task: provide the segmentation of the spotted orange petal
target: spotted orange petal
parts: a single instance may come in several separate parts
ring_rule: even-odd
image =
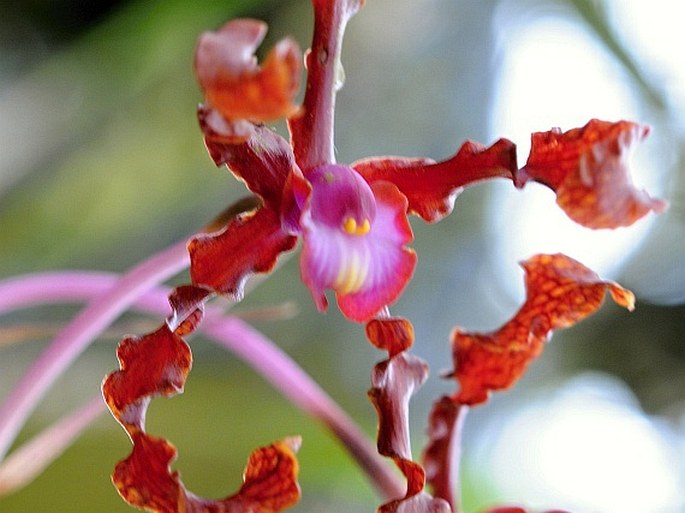
[[[557,193],[557,203],[571,219],[584,226],[595,229],[612,228],[631,225],[651,211],[659,213],[665,210],[667,203],[663,200],[651,198],[645,191],[637,189],[632,183],[629,171],[630,149],[649,134],[648,127],[627,121],[609,122],[594,119],[581,128],[573,129],[563,133],[558,129],[533,134],[530,154],[526,166],[521,169],[517,177],[517,185],[522,186],[531,179],[549,187]]]
[[[607,289],[616,303],[630,310],[634,307],[634,294],[615,283],[603,281],[595,273],[578,262],[562,254],[534,256],[522,264],[526,274],[527,299],[515,316],[498,330],[490,333],[472,333],[459,329],[454,330],[452,344],[456,378],[460,384],[460,390],[455,399],[462,404],[478,404],[486,401],[491,391],[509,388],[522,376],[530,362],[540,354],[553,329],[569,327],[593,313],[601,306]]]
[[[368,339],[375,347],[387,351],[391,357],[404,351],[410,348],[414,341],[414,330],[412,325],[407,319],[401,318],[384,318],[370,320],[366,326],[366,334]]]
[[[165,439],[151,436],[143,432],[135,432],[132,436],[134,447],[131,455],[116,466],[112,479],[120,494],[129,504],[156,513],[176,513],[180,512],[211,513],[233,512],[238,513],[276,513],[296,503],[301,495],[297,481],[298,467],[295,452],[299,445],[299,439],[287,439],[259,449],[253,452],[248,461],[243,476],[244,483],[236,494],[220,500],[212,500],[199,497],[186,489],[178,473],[170,470],[170,465],[176,457],[176,449]]]

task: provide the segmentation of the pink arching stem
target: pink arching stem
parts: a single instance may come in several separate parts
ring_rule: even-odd
[[[99,334],[104,330],[144,292],[181,271],[189,266],[189,258],[186,249],[186,242],[184,241],[163,250],[132,269],[116,281],[111,283],[111,288],[103,292],[92,300],[56,337],[22,377],[0,408],[0,459],[4,458],[12,442],[40,400],[53,383],[74,361]],[[22,296],[31,294],[31,290],[20,290],[20,281],[12,280],[5,291],[0,293],[0,310],[3,301],[21,300]],[[38,293],[44,292],[40,286]],[[65,288],[69,288],[68,281]]]
[[[250,365],[290,401],[305,412],[323,423],[341,440],[381,494],[388,499],[403,496],[404,486],[388,464],[378,455],[374,446],[354,422],[309,375],[272,342],[242,320],[223,316],[219,309],[208,307],[205,320],[199,328],[221,345],[237,355]],[[104,273],[56,272],[15,278],[0,284],[0,313],[23,307],[53,302],[82,301],[96,298],[113,289],[120,280],[116,275]],[[169,313],[167,298],[169,290],[164,287],[155,286],[131,300],[131,307],[156,315],[164,316]],[[13,442],[14,436],[0,441],[8,447]],[[4,419],[8,424],[22,426],[23,422]],[[6,403],[2,409],[11,412]],[[17,388],[26,380],[21,379]],[[16,394],[16,387],[10,398]]]

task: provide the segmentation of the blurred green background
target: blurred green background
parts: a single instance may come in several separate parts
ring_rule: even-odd
[[[552,421],[563,396],[606,398],[594,412],[578,411],[601,441],[602,414],[618,404],[626,415],[622,425],[644,424],[646,437],[625,440],[626,454],[657,441],[652,455],[670,454],[675,460],[654,458],[662,480],[673,484],[639,511],[678,511],[683,505],[685,426],[685,209],[682,167],[685,120],[685,72],[676,57],[684,38],[674,23],[681,9],[674,1],[650,8],[651,18],[623,2],[553,1],[371,0],[349,26],[343,56],[347,81],[338,98],[336,145],[339,162],[386,154],[446,158],[467,138],[489,144],[502,135],[518,143],[523,166],[530,131],[581,126],[591,117],[632,118],[652,125],[652,137],[637,150],[637,161],[646,172],[635,179],[671,202],[669,213],[617,234],[570,235],[549,221],[556,211],[551,193],[533,185],[521,193],[506,183],[485,184],[462,194],[451,217],[432,227],[413,221],[419,262],[414,281],[392,312],[411,318],[418,334],[414,352],[430,362],[433,376],[412,402],[413,441],[417,456],[424,445],[426,418],[432,400],[454,388],[438,375],[451,367],[448,339],[452,325],[487,330],[510,318],[522,298],[515,262],[537,251],[565,251],[635,291],[639,308],[630,315],[611,305],[583,324],[558,334],[520,386],[473,413],[467,428],[465,456],[465,500],[468,513],[502,500],[540,507],[573,507],[575,511],[621,511],[622,500],[641,505],[635,486],[610,464],[624,465],[601,443],[584,456],[586,467],[558,478],[548,495],[539,495],[547,470],[541,457],[525,463],[547,431],[516,442],[505,429],[509,420],[520,432]],[[204,150],[194,111],[201,97],[192,73],[192,55],[197,35],[239,15],[265,19],[271,27],[262,51],[287,34],[307,48],[312,24],[307,0],[92,1],[33,0],[2,4],[0,20],[0,278],[53,269],[124,270],[177,240],[183,239],[246,191],[223,169],[216,170]],[[184,396],[154,402],[148,416],[149,432],[164,434],[180,448],[178,467],[189,490],[216,498],[235,491],[244,462],[251,449],[291,434],[302,434],[301,477],[304,499],[293,511],[373,511],[379,501],[362,475],[332,437],[284,401],[280,395],[234,357],[196,335],[192,342],[196,360]],[[345,322],[335,309],[319,316],[299,278],[296,258],[291,258],[236,309],[304,366],[373,437],[376,418],[366,397],[372,365],[383,357],[365,341],[362,327]],[[128,439],[109,416],[103,418],[31,485],[0,500],[1,513],[80,511],[129,512],[108,480],[113,464],[128,453]],[[22,441],[97,392],[102,377],[116,366],[115,347],[120,335],[160,321],[126,314],[58,383],[22,433]],[[54,331],[78,310],[62,305],[0,318],[0,399],[49,340],[49,335],[10,340],[8,328],[31,325]],[[605,496],[584,502],[576,496],[589,486],[577,477],[593,468],[606,469]],[[265,320],[259,309],[293,302],[299,310],[295,319]],[[504,467],[487,447],[515,447],[512,467]],[[540,467],[528,487],[519,480],[528,463]],[[590,447],[587,439],[558,438],[559,446]],[[558,452],[556,466],[570,467]]]

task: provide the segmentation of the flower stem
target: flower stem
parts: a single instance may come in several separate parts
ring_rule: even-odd
[[[186,250],[186,242],[182,241],[160,252],[132,269],[115,282],[111,288],[92,300],[53,340],[48,347],[30,367],[11,392],[0,409],[0,459],[4,458],[12,442],[40,400],[59,376],[64,372],[95,338],[129,307],[136,298],[151,287],[188,267],[188,256]],[[15,281],[15,288],[0,294],[0,296],[17,297],[20,301],[24,295],[30,295],[43,292],[40,282],[33,282],[32,287],[19,292]]]
[[[334,144],[334,114],[336,93],[341,88],[344,76],[340,58],[344,32],[347,22],[361,6],[362,0],[313,0],[315,21],[312,45],[306,56],[307,80],[305,95],[301,113],[288,121],[291,134],[291,141],[297,163],[304,172],[321,165],[335,163]]]
[[[341,441],[365,472],[380,494],[389,499],[404,495],[404,486],[393,471],[378,455],[375,448],[364,433],[313,379],[287,355],[262,334],[238,318],[207,318],[201,329],[250,365],[295,405],[327,426]]]
[[[63,453],[80,434],[84,430],[97,418],[107,410],[101,396],[97,396],[81,407],[67,415],[13,452],[10,456],[0,463],[0,497],[17,490],[27,485],[37,476],[53,461]]]
[[[296,406],[328,427],[350,452],[380,493],[388,499],[404,495],[404,486],[398,477],[380,456],[363,432],[354,422],[306,372],[272,342],[256,330],[237,318],[226,318],[218,308],[207,307],[205,320],[199,329],[244,360]],[[57,301],[79,301],[93,299],[113,289],[119,279],[116,275],[105,273],[56,272],[16,278],[0,284],[0,313],[25,306]],[[133,307],[157,315],[167,315],[169,310],[167,298],[169,292],[168,288],[156,286],[149,289],[134,300]],[[8,419],[10,424],[21,426],[21,422]],[[8,445],[13,442],[11,438],[4,442]]]

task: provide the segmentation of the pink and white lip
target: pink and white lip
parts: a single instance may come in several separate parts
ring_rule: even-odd
[[[300,218],[304,243],[301,266],[303,280],[310,290],[318,309],[323,311],[328,307],[324,291],[328,289],[335,291],[340,309],[345,316],[356,321],[367,320],[397,298],[412,275],[416,260],[414,252],[404,246],[414,239],[406,217],[407,201],[394,185],[387,182],[378,182],[370,185],[352,168],[340,165],[327,165],[315,169],[305,174],[312,188],[308,204]]]

